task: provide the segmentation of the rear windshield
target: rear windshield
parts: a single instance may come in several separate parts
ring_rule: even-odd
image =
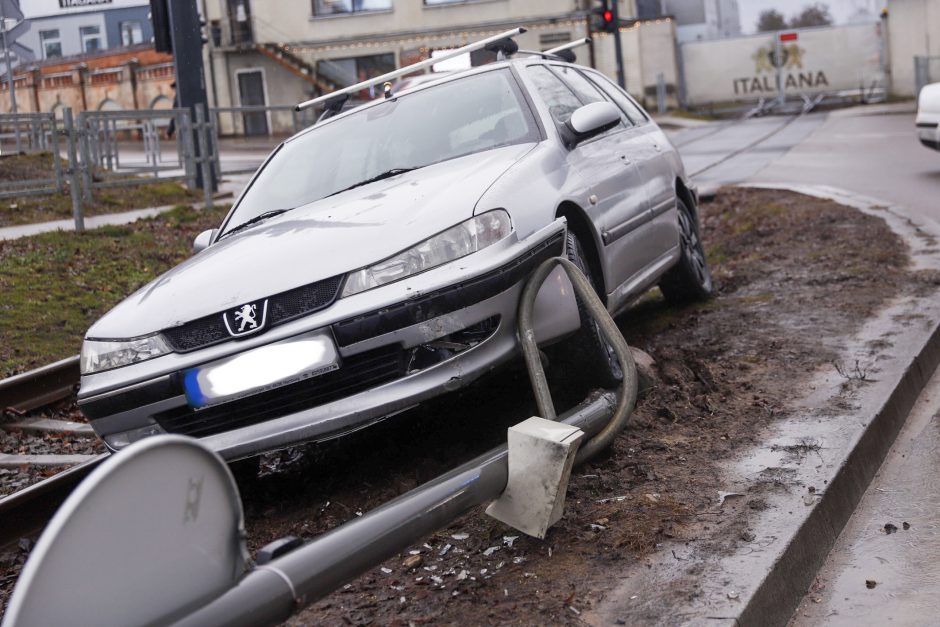
[[[382,102],[344,117],[326,122],[307,133],[286,142],[261,171],[226,224],[225,232],[265,212],[297,207],[328,196],[388,171],[401,168],[416,168],[504,146],[539,141],[538,129],[511,73],[505,69],[480,73]]]

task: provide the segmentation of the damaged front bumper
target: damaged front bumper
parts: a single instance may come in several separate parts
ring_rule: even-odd
[[[83,376],[79,404],[110,448],[118,449],[142,437],[164,432],[181,433],[201,438],[225,458],[236,459],[305,442],[333,438],[358,429],[442,393],[462,387],[510,358],[518,348],[515,332],[517,302],[526,278],[543,259],[564,254],[565,221],[560,219],[520,242],[515,235],[481,252],[414,277],[335,302],[331,307],[245,340],[228,342],[185,354],[176,353],[112,371]],[[184,391],[184,373],[192,368],[313,331],[328,333],[334,339],[341,363],[337,370],[269,389],[226,403],[194,410]],[[537,338],[550,342],[579,328],[577,305],[566,277],[559,270],[543,286],[536,306]]]

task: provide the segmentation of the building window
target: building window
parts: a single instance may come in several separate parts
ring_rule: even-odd
[[[99,26],[84,26],[79,28],[82,45],[82,50],[85,52],[92,52],[102,49],[102,45]]]
[[[123,46],[130,46],[135,44],[139,44],[143,42],[143,36],[141,24],[139,21],[127,21],[119,23],[119,27],[121,35],[121,41]]]
[[[39,35],[44,59],[54,58],[62,56],[62,47],[60,37],[60,33],[57,28],[52,30],[45,30],[39,31]]]
[[[314,15],[319,16],[339,15],[380,11],[387,11],[392,9],[392,0],[313,0]]]
[[[323,60],[317,61],[317,74],[341,88],[349,86],[389,72],[395,70],[395,59],[392,53],[350,58]],[[354,95],[357,99],[368,100],[380,96],[382,92],[381,86],[373,86]]]

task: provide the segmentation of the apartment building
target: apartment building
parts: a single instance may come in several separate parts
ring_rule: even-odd
[[[588,0],[277,0],[200,0],[200,9],[208,19],[210,44],[207,48],[208,88],[211,101],[221,107],[255,105],[289,105],[381,74],[517,26],[525,26],[529,31],[516,39],[522,49],[544,50],[587,35],[591,9],[599,3]],[[677,80],[673,20],[664,19],[636,22],[636,0],[620,0],[620,16],[625,19],[622,31],[628,88],[640,97],[655,86],[657,73],[665,73],[672,85]],[[233,116],[229,123],[249,132],[266,133],[290,128],[289,112],[264,115]],[[603,33],[596,38],[593,53],[595,67],[614,77],[613,38]],[[484,53],[446,66],[450,68],[482,64],[489,60]],[[578,51],[580,62],[591,64],[591,51],[585,48]],[[658,52],[641,54],[654,43]]]
[[[30,28],[16,42],[31,49],[35,60],[42,61],[102,51],[118,47],[149,43],[153,36],[149,15],[149,0],[26,0],[20,2],[20,8]]]

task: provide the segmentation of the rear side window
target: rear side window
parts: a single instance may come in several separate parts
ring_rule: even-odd
[[[551,115],[557,124],[562,124],[566,123],[573,112],[583,105],[572,91],[555,75],[547,67],[540,65],[527,66],[529,75],[536,87],[537,92],[548,108]]]
[[[649,119],[645,114],[633,101],[628,95],[609,79],[604,75],[594,72],[589,73],[592,80],[600,86],[604,91],[624,112],[631,121],[635,124],[643,124]]]

